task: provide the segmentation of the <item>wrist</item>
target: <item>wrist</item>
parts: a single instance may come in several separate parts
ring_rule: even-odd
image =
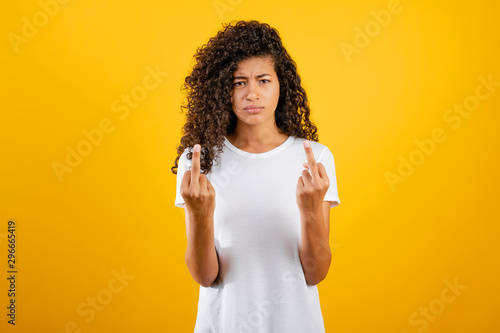
[[[315,223],[318,222],[323,221],[323,212],[322,207],[320,204],[319,206],[312,208],[306,208],[300,209],[300,213],[301,219],[304,222],[311,222]]]
[[[203,226],[209,226],[213,224],[213,214],[209,214],[204,212],[200,212],[192,211],[188,209],[187,213],[189,218],[189,221],[191,221],[195,224]]]

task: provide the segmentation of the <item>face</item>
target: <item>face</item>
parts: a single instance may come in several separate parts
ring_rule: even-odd
[[[253,57],[239,62],[236,70],[233,74],[231,101],[233,111],[238,119],[238,126],[255,125],[265,124],[271,127],[275,122],[274,114],[278,104],[280,91],[279,81],[272,62],[270,58],[257,57]]]

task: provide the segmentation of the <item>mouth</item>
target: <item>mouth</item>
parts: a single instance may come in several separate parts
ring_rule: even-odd
[[[254,113],[258,113],[264,108],[259,106],[253,105],[250,106],[246,107],[245,106],[244,110],[249,113],[256,114]]]

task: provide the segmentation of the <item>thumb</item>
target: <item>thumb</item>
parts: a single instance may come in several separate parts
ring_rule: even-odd
[[[305,186],[302,176],[299,176],[297,183],[297,191],[302,189]]]
[[[207,185],[207,189],[210,191],[208,192],[215,192],[215,190],[211,183],[208,179],[208,177],[206,181]]]

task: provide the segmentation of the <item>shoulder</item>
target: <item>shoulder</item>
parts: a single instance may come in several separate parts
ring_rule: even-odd
[[[191,160],[187,158],[187,155],[190,151],[190,147],[186,147],[183,152],[179,157],[178,165],[183,167],[184,171],[185,169],[189,169],[190,166],[192,161]]]
[[[191,147],[186,147],[180,157],[180,159],[183,159],[188,160],[187,158],[187,154],[192,151]]]

